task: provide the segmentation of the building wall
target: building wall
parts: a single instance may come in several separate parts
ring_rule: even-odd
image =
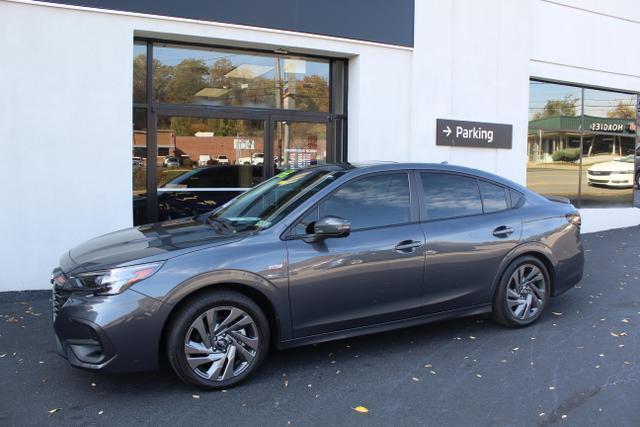
[[[349,160],[444,161],[483,169],[525,183],[529,80],[531,76],[640,92],[640,57],[634,54],[633,42],[640,33],[639,16],[633,0],[600,2],[595,0],[551,1],[471,0],[415,1],[415,49],[273,30],[110,12],[102,12],[24,2],[0,0],[0,50],[4,57],[0,70],[0,146],[7,162],[0,172],[7,191],[0,214],[0,272],[0,291],[46,288],[50,271],[65,250],[91,237],[131,225],[131,112],[133,40],[135,35],[223,45],[273,49],[284,48],[297,52],[349,58],[348,140]],[[507,150],[434,146],[436,117],[509,123],[513,124],[513,149]],[[640,223],[640,209],[615,209],[585,212],[585,231]]]

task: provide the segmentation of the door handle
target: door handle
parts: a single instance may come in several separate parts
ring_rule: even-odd
[[[395,251],[408,252],[412,252],[417,248],[423,245],[423,243],[419,241],[411,240],[406,240],[399,242],[395,247]]]
[[[493,230],[493,235],[496,237],[506,237],[513,233],[514,229],[510,227],[504,225],[498,227]]]

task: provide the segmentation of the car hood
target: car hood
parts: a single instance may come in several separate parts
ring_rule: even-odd
[[[228,243],[242,239],[247,234],[221,234],[211,227],[193,218],[185,218],[130,228],[117,231],[89,240],[70,250],[61,260],[61,268],[67,273],[71,272],[94,271],[120,266],[164,260],[196,250]]]
[[[626,162],[618,161],[607,161],[609,162],[598,163],[593,165],[588,169],[591,171],[626,171],[634,169],[634,164]]]

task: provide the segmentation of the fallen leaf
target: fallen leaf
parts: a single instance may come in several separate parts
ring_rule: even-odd
[[[474,336],[470,336],[468,337],[472,340],[475,340],[477,338]]]
[[[631,365],[631,362],[625,361],[624,360],[624,365],[628,365],[627,366]]]
[[[475,375],[479,378],[482,378],[482,375],[481,374],[477,374]]]
[[[511,350],[513,351],[518,351],[519,349],[519,347],[516,347]]]
[[[357,406],[352,409],[356,411],[356,412],[363,413],[368,413],[369,411],[369,409],[363,406]]]
[[[548,386],[549,390],[554,390],[555,388],[555,386],[549,386],[549,388]]]
[[[50,410],[49,409],[48,413],[51,414],[55,413],[61,410],[61,408],[55,408]]]
[[[435,375],[436,375],[436,371],[432,370],[430,370],[430,374]]]
[[[566,413],[565,415],[564,413],[561,417],[562,419],[566,419],[567,417]]]
[[[560,316],[564,314],[561,312],[552,312],[553,315]]]
[[[626,319],[622,319],[621,322],[625,323],[629,323],[629,320],[625,318]]]
[[[419,378],[415,377],[410,378],[415,382],[419,382],[420,381]]]
[[[200,399],[200,396],[196,394],[193,394],[192,397],[194,399]]]
[[[423,366],[426,368],[431,368],[432,366],[432,364],[427,364]]]
[[[614,332],[610,332],[610,335],[614,337],[619,337],[619,335]]]
[[[101,410],[101,411],[98,412],[98,415],[101,415],[105,412]]]

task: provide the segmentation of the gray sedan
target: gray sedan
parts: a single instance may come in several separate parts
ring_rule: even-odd
[[[454,166],[430,164],[383,164],[360,166],[346,164],[318,166],[279,174],[215,210],[199,216],[140,226],[110,233],[81,244],[63,255],[52,276],[54,325],[59,351],[75,367],[112,372],[153,370],[164,353],[178,376],[188,383],[211,389],[230,387],[249,377],[266,357],[270,346],[285,348],[382,331],[463,316],[491,313],[496,322],[511,327],[524,327],[538,320],[550,299],[573,287],[582,277],[584,257],[580,236],[580,215],[567,200],[549,200],[513,182],[485,172]]]

